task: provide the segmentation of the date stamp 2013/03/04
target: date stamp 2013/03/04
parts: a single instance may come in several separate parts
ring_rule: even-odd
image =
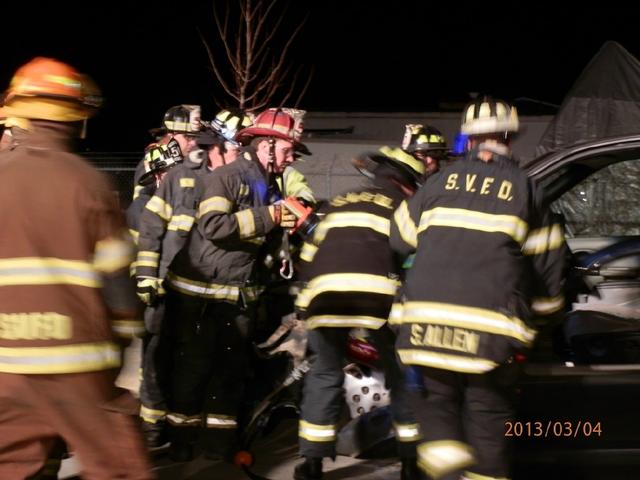
[[[603,434],[602,426],[600,421],[586,420],[548,420],[544,421],[505,421],[505,437],[561,438],[562,437],[567,438],[590,437],[595,436],[599,437]]]

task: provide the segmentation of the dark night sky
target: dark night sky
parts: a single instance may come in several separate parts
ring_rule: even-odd
[[[560,2],[544,5],[537,2],[514,2],[502,7],[486,2],[453,2],[445,0],[399,0],[376,2],[369,0],[293,0],[285,20],[285,28],[291,28],[308,12],[309,16],[291,57],[295,61],[314,66],[315,74],[300,107],[311,111],[435,111],[442,102],[467,100],[469,92],[486,92],[510,100],[527,97],[558,104],[584,67],[606,40],[617,40],[634,55],[640,57],[639,10],[619,2],[602,2],[588,9],[584,1],[572,7]],[[107,102],[101,113],[91,122],[89,147],[98,150],[141,150],[148,141],[147,129],[158,125],[166,108],[177,103],[201,103],[205,119],[217,112],[214,97],[222,97],[196,30],[213,34],[212,0],[184,0],[170,3],[130,0],[92,1],[80,2],[3,2],[0,83],[4,89],[16,68],[36,55],[54,56],[93,76],[102,88]]]

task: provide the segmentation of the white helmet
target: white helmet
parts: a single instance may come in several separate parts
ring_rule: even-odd
[[[468,135],[503,134],[516,133],[519,129],[519,122],[516,108],[501,100],[495,100],[488,96],[483,96],[468,104],[464,109],[462,118],[461,133]]]

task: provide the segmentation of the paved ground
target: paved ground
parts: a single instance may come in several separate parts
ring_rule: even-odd
[[[291,480],[294,466],[300,461],[297,455],[297,428],[296,421],[288,420],[266,438],[256,442],[254,450],[256,461],[252,471],[259,476],[274,480]],[[173,464],[167,459],[157,459],[157,471],[160,480],[239,480],[248,478],[245,474],[233,466],[226,463],[208,461],[202,456],[187,464]],[[335,462],[326,458],[324,466],[327,474],[323,477],[327,480],[349,479],[394,480],[399,479],[399,464],[391,459],[369,460],[360,460],[347,457],[338,457]]]
[[[294,467],[300,460],[297,454],[297,420],[286,420],[266,438],[256,440],[254,450],[255,464],[251,471],[270,480],[291,480]],[[159,480],[241,480],[249,478],[238,468],[227,463],[208,460],[203,455],[188,463],[173,463],[164,455],[159,455],[154,458],[155,468]],[[356,480],[394,480],[399,479],[400,464],[391,459],[361,460],[348,457],[338,457],[335,462],[328,459],[324,462],[325,480],[351,479]],[[137,394],[139,385],[138,364],[141,345],[139,341],[135,341],[125,353],[125,364],[117,383],[121,387],[126,388]],[[73,479],[79,472],[79,467],[73,458],[64,461],[59,477],[61,479]]]
[[[260,476],[269,480],[291,480],[294,466],[300,461],[297,455],[297,422],[293,419],[284,421],[265,438],[256,441],[253,451],[256,460],[252,471]],[[636,480],[640,478],[640,466],[630,465],[628,461],[618,462],[608,466],[591,466],[589,462],[571,467],[564,467],[548,461],[542,462],[538,461],[532,466],[528,464],[517,465],[513,480],[530,480],[543,478],[545,480]],[[242,471],[230,464],[212,461],[200,456],[191,462],[178,464],[170,462],[166,456],[155,456],[155,469],[159,480],[243,480],[249,478]],[[325,459],[325,480],[398,480],[400,465],[392,459],[363,460],[346,457],[338,457],[335,462]],[[121,386],[136,392],[138,387],[138,359],[140,344],[135,342],[126,353],[125,367],[117,383]],[[64,461],[59,479],[75,479],[79,469],[73,458]],[[516,461],[521,460],[521,453],[516,455]]]
[[[256,460],[252,471],[261,477],[271,480],[291,480],[294,466],[300,461],[297,455],[297,432],[296,421],[285,422],[265,439],[256,442],[254,452]],[[158,480],[242,480],[250,478],[243,472],[234,466],[227,463],[208,460],[203,455],[187,463],[173,463],[166,456],[158,455],[154,460]],[[399,480],[400,464],[392,459],[362,460],[346,457],[338,457],[335,462],[325,458],[324,466],[326,473],[323,479],[328,480],[350,479],[357,480]],[[64,460],[59,479],[72,480],[78,473],[79,469],[74,459]]]

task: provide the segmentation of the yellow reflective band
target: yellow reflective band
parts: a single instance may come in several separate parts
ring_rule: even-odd
[[[168,230],[172,231],[176,231],[180,230],[188,232],[192,229],[195,219],[194,217],[187,215],[173,215],[167,227]]]
[[[208,283],[194,281],[181,277],[169,272],[167,275],[167,282],[176,290],[187,295],[224,300],[237,301],[239,297],[240,291],[239,287],[235,286],[229,286],[220,284]]]
[[[410,215],[407,202],[403,201],[394,213],[394,220],[398,228],[401,237],[403,241],[415,249],[417,246],[417,229],[415,224],[411,218]]]
[[[464,443],[453,440],[441,440],[422,443],[417,447],[418,461],[418,466],[431,477],[435,478],[439,478],[454,471],[466,468],[476,463],[473,449]]]
[[[561,295],[562,296],[550,297],[537,297],[533,298],[531,306],[534,314],[541,315],[548,315],[552,313],[556,312],[560,310],[564,307],[565,303],[565,298]]]
[[[140,411],[140,416],[145,422],[154,424],[166,418],[166,411],[148,408],[141,404]]]
[[[463,356],[439,353],[424,350],[404,349],[398,349],[398,354],[402,363],[410,365],[418,365],[465,373],[484,373],[498,367],[497,363],[486,359],[467,357]]]
[[[327,215],[325,218],[318,226],[314,238],[315,243],[320,244],[324,239],[329,230],[336,228],[351,228],[353,227],[368,228],[389,237],[390,227],[390,220],[380,216],[368,213],[350,212],[337,212]]]
[[[39,313],[41,312],[30,312],[28,313],[0,313],[0,339],[9,340],[50,340],[52,339],[63,340],[72,338],[72,322],[70,317],[53,312]]]
[[[166,222],[168,222],[172,216],[173,208],[158,196],[153,196],[146,204],[145,208],[156,214]]]
[[[177,131],[185,131],[190,132],[194,129],[191,128],[191,124],[192,123],[188,122],[164,121],[165,125],[167,129]]]
[[[129,229],[129,232],[136,246],[138,244],[139,234],[139,232],[135,230],[131,229]]]
[[[225,429],[233,429],[237,428],[237,422],[235,417],[226,415],[217,415],[209,414],[206,418],[206,428]]]
[[[421,216],[418,229],[418,234],[434,226],[440,226],[482,231],[490,233],[503,233],[511,237],[520,244],[522,244],[527,234],[528,226],[523,220],[516,216],[510,215],[498,215],[457,208],[437,207],[431,210],[423,212]]]
[[[463,475],[463,476],[460,477],[460,480],[510,480],[510,478],[506,477],[494,477],[478,474],[473,472],[465,471]]]
[[[393,426],[396,433],[396,439],[401,442],[413,442],[418,441],[421,437],[419,424],[416,423],[412,424],[398,424],[394,422]]]
[[[355,315],[321,315],[317,316],[312,316],[305,320],[305,325],[308,330],[320,327],[337,327],[360,328],[378,329],[386,323],[386,319],[369,316]]]
[[[135,185],[134,188],[132,200],[136,200],[140,195],[140,194],[144,188],[144,187],[140,185]]]
[[[93,263],[96,270],[107,273],[112,273],[129,266],[134,257],[134,251],[133,244],[129,241],[121,239],[109,238],[97,242],[95,248]]]
[[[121,363],[121,353],[119,347],[109,342],[101,342],[72,345],[44,347],[14,348],[0,347],[0,372],[22,374],[45,374],[85,372],[102,370],[119,367]]]
[[[237,301],[242,290],[245,300],[252,302],[258,299],[265,287],[259,286],[252,286],[240,287],[229,285],[211,283],[199,282],[175,275],[171,272],[167,272],[167,282],[176,290],[187,295],[224,300]]]
[[[114,320],[112,323],[112,329],[119,337],[126,338],[140,337],[144,336],[146,332],[144,324],[142,321],[134,320]]]
[[[180,187],[187,188],[193,188],[195,185],[195,179],[193,178],[181,178],[180,177],[179,182]]]
[[[35,257],[21,257],[23,258],[4,259],[0,260],[0,286],[33,285],[43,285],[64,284],[95,288],[101,287],[101,278],[90,263],[82,261],[70,260],[63,260],[58,258],[46,257],[41,258]]]
[[[159,263],[159,253],[151,251],[139,251],[137,256],[136,263],[136,267],[144,266],[153,268],[157,268]]]
[[[203,422],[202,415],[195,415],[189,416],[177,413],[171,412],[166,415],[166,418],[170,425],[177,427],[188,427],[201,426]]]
[[[397,280],[378,275],[366,274],[345,273],[343,274],[334,274],[320,275],[308,283],[307,287],[300,292],[296,301],[296,305],[305,309],[315,297],[323,293],[332,291],[339,292],[362,292],[375,293],[394,296],[399,283]]]
[[[256,233],[255,224],[253,213],[251,210],[247,209],[248,210],[242,210],[234,213],[238,221],[239,235],[241,239],[254,237]]]
[[[206,199],[200,202],[199,207],[198,214],[198,218],[202,217],[206,214],[210,212],[230,213],[234,205],[227,199],[223,197],[218,196],[214,196]]]
[[[554,225],[530,231],[522,248],[523,255],[535,255],[544,253],[548,251],[556,249],[563,245],[564,239],[561,226],[558,224],[554,224]]]
[[[138,253],[138,257],[141,258],[151,259],[151,260],[155,259],[159,259],[160,255],[158,252],[152,251],[139,251]]]
[[[336,429],[335,425],[318,425],[310,423],[304,420],[299,420],[299,437],[300,437],[312,442],[333,442],[336,438]]]
[[[301,250],[299,258],[304,261],[308,262],[312,261],[318,249],[319,248],[315,245],[309,242],[305,242]]]
[[[390,324],[399,324],[403,323],[404,308],[404,304],[399,302],[395,302],[397,303],[393,303],[388,319]]]
[[[432,302],[406,302],[400,307],[391,308],[390,323],[395,324],[419,323],[426,324],[442,325],[466,328],[478,331],[512,337],[528,345],[532,343],[537,333],[534,329],[530,328],[521,320],[516,317],[510,317],[492,310],[473,307],[468,307],[444,303]]]

